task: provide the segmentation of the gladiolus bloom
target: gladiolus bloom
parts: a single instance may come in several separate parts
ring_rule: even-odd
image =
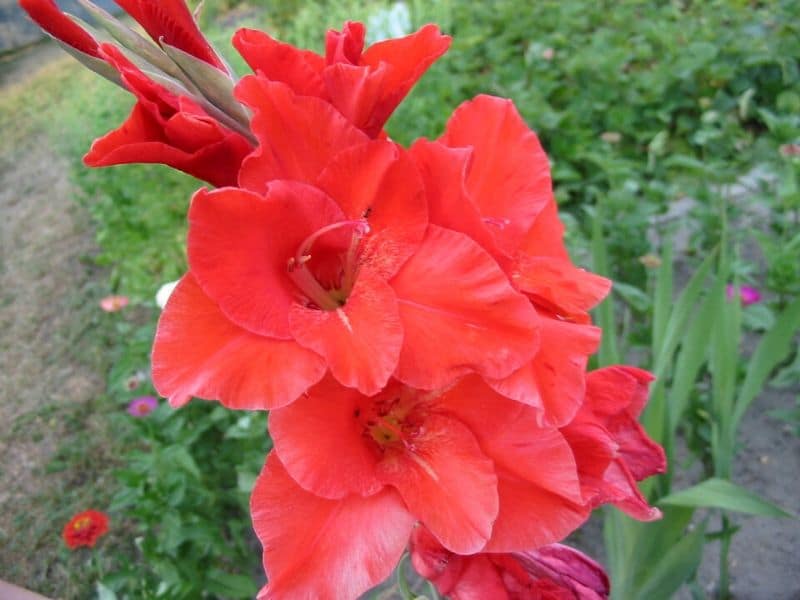
[[[419,525],[413,532],[410,546],[412,563],[419,574],[433,583],[439,592],[452,600],[602,600],[608,597],[610,590],[608,578],[602,566],[580,552],[560,544],[547,545],[525,552],[498,554],[480,553],[466,556],[455,554],[444,548],[428,530]]]
[[[558,430],[537,425],[533,409],[495,393],[477,376],[465,378],[448,390],[435,392],[419,391],[392,380],[380,394],[368,397],[327,378],[292,404],[270,413],[270,429],[276,447],[255,487],[251,502],[255,528],[264,545],[264,565],[270,581],[265,597],[327,597],[328,573],[346,571],[365,586],[349,596],[356,597],[391,571],[415,520],[421,521],[449,551],[464,554],[482,551],[513,552],[559,541],[588,517],[589,508],[582,505],[582,494],[572,450]],[[397,519],[383,521],[378,530],[397,542],[388,553],[370,522],[355,522],[341,517],[375,502],[392,502]],[[312,532],[320,531],[319,523],[293,508],[307,504],[317,507],[311,513],[326,515],[324,540]],[[279,539],[318,540],[297,553],[278,546]],[[365,552],[374,558],[368,567],[358,561]],[[346,541],[331,547],[328,537]],[[309,572],[308,564],[321,565]]]
[[[610,502],[634,518],[645,521],[660,518],[662,512],[648,505],[635,483],[652,475],[666,472],[666,459],[663,448],[651,440],[637,420],[647,400],[648,388],[653,376],[646,371],[626,366],[613,366],[593,371],[587,375],[586,399],[573,421],[561,430],[573,450],[578,467],[585,499],[595,506]]]
[[[608,293],[610,281],[578,268],[571,262],[562,239],[564,228],[559,219],[552,191],[549,163],[536,135],[527,127],[511,101],[482,95],[461,105],[449,120],[445,133],[436,143],[421,139],[410,149],[425,182],[431,222],[467,234],[493,256],[502,267],[514,287],[526,296],[540,317],[540,350],[525,364],[508,375],[491,381],[494,388],[509,397],[537,408],[541,422],[562,426],[573,417],[584,396],[584,373],[588,358],[599,345],[600,331],[591,325],[588,311]]]
[[[77,514],[67,523],[63,530],[62,536],[65,542],[70,549],[74,549],[81,546],[94,547],[98,539],[107,533],[109,529],[108,525],[109,521],[108,516],[104,513],[93,510],[88,510]]]
[[[326,53],[324,57],[275,40],[263,32],[247,29],[240,29],[234,37],[233,44],[255,72],[272,81],[285,83],[297,94],[317,97],[330,103],[353,124],[371,137],[378,136],[389,117],[421,76],[449,47],[451,38],[442,34],[435,25],[426,25],[417,32],[406,37],[379,42],[364,50],[365,29],[362,23],[347,22],[341,32],[329,31],[326,38]]]
[[[176,290],[162,316],[154,350],[154,383],[177,406],[193,395],[220,399],[225,405],[240,408],[277,408],[290,402],[329,371],[341,383],[369,395],[379,392],[393,374],[408,385],[433,390],[473,371],[490,378],[506,376],[534,355],[538,339],[536,310],[512,285],[492,257],[466,235],[429,224],[422,181],[412,161],[400,147],[386,140],[371,140],[320,99],[296,95],[285,85],[250,76],[241,82],[236,94],[254,108],[253,128],[262,146],[244,162],[239,181],[250,191],[227,189],[196,194],[189,212],[189,275]],[[257,363],[242,360],[245,355],[262,357]],[[276,358],[291,351],[293,361]],[[230,361],[229,368],[221,369],[220,360]]]

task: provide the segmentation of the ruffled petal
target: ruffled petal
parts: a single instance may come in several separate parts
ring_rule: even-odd
[[[525,235],[518,250],[522,255],[538,257],[550,257],[569,261],[569,255],[563,241],[564,232],[565,228],[558,215],[558,206],[552,197],[537,215],[532,225]]]
[[[260,600],[287,600],[327,598],[356,598],[388,577],[401,557],[413,526],[413,519],[394,490],[389,489],[368,497],[354,495],[338,500],[324,499],[305,491],[293,481],[274,452],[268,456],[263,470],[257,479],[251,498],[251,512],[254,528],[264,548],[263,557],[264,566],[269,582],[258,595]]]
[[[251,29],[244,28],[238,30],[233,38],[233,44],[254,72],[265,77],[271,81],[285,83],[297,94],[325,98],[326,93],[321,73],[325,65],[325,59],[314,52],[299,49],[291,45],[277,41],[264,32]]]
[[[480,550],[489,538],[498,509],[495,472],[492,461],[483,454],[475,438],[468,428],[455,419],[437,415],[429,415],[410,444],[402,450],[388,448],[378,468],[380,480],[397,488],[411,513],[430,529],[443,545],[454,552],[466,554]]]
[[[154,385],[160,394],[168,398],[173,406],[185,404],[192,396],[220,400],[225,406],[235,409],[271,409],[286,405],[302,394],[307,388],[321,379],[325,372],[325,362],[321,357],[291,341],[282,341],[256,335],[233,324],[203,292],[191,274],[187,274],[173,292],[160,318],[153,348],[152,365]]]
[[[553,426],[560,426],[570,421],[583,403],[585,388],[585,371],[589,356],[596,351],[600,341],[601,332],[598,328],[588,325],[580,325],[544,316],[539,320],[541,341],[539,351],[531,361],[507,377],[487,380],[491,386],[501,394],[539,409],[542,423]]]
[[[465,188],[466,175],[472,159],[472,148],[452,148],[440,143],[421,139],[414,143],[409,152],[414,160],[423,178],[429,209],[429,218],[431,223],[466,234],[480,245],[496,259],[505,258],[483,220],[477,207]]]
[[[536,305],[567,319],[582,323],[590,323],[590,318],[587,312],[601,301],[611,289],[611,281],[605,278],[577,267],[571,261],[549,257],[538,257],[518,256],[513,266],[510,277],[516,289],[525,292]]]
[[[615,365],[592,371],[587,376],[587,408],[595,415],[606,417],[623,413],[627,414],[633,419],[637,418],[643,409],[648,397],[650,383],[654,380],[654,376],[650,373],[641,369],[625,365]]]
[[[383,79],[384,91],[363,128],[373,135],[377,134],[391,114],[432,64],[447,51],[452,41],[450,37],[442,34],[437,25],[427,24],[414,33],[407,36],[378,42],[368,47],[361,57],[361,63],[375,70],[382,65],[387,65],[387,72]]]
[[[291,338],[288,311],[301,294],[288,275],[288,263],[306,238],[323,227],[343,220],[344,216],[333,201],[317,189],[297,182],[272,181],[265,197],[241,189],[227,188],[211,192],[200,190],[193,198],[189,212],[188,256],[191,269],[203,289],[232,321],[254,333],[285,339]]]
[[[451,40],[434,25],[426,25],[414,34],[373,44],[362,55],[363,39],[363,26],[357,30],[353,29],[357,24],[348,23],[343,34],[329,32],[327,47],[328,66],[323,73],[326,88],[332,103],[353,123],[371,137],[377,136],[392,113],[422,75],[448,48]]]
[[[294,303],[289,312],[289,323],[292,336],[302,345],[322,355],[327,361],[332,375],[345,386],[357,388],[366,395],[376,394],[382,389],[397,366],[403,339],[403,330],[393,289],[382,279],[363,268],[358,274],[355,284],[344,305],[334,310],[321,310]]]
[[[239,100],[252,108],[254,112],[250,127],[260,143],[259,148],[244,161],[239,177],[240,186],[249,190],[263,193],[272,179],[292,179],[309,183],[314,182],[334,155],[350,146],[364,143],[368,138],[351,124],[329,103],[319,98],[296,95],[286,84],[270,81],[262,76],[249,76],[243,78],[236,87],[235,95]]]
[[[559,495],[531,484],[504,467],[497,466],[499,502],[499,512],[493,528],[491,538],[482,550],[486,552],[513,552],[522,551],[562,540],[581,525],[589,516],[591,508],[570,501]]]
[[[539,320],[529,301],[510,286],[506,277],[491,257],[467,236],[432,225],[416,254],[408,260],[391,282],[398,298],[405,336],[396,377],[414,388],[432,389],[446,385],[458,377],[473,371],[492,378],[505,377],[529,360],[537,349]]]
[[[466,180],[466,188],[492,232],[498,245],[508,254],[515,252],[537,216],[552,198],[549,162],[536,135],[526,125],[510,100],[485,95],[481,95],[463,104],[454,112],[441,139],[445,145],[453,147],[472,147],[473,159]]]
[[[389,279],[417,248],[424,237],[428,221],[427,205],[421,178],[408,154],[395,144],[384,140],[374,140],[338,153],[321,174],[316,184],[336,201],[348,217],[354,219],[367,218],[371,233],[364,241],[360,250],[359,262],[368,266],[371,271],[384,278]]]
[[[344,387],[328,376],[288,407],[270,412],[269,428],[278,456],[292,478],[303,488],[324,498],[342,498],[350,494],[369,495],[379,492],[384,485],[377,477],[376,469],[380,456],[364,437],[364,428],[360,418],[361,406],[364,398],[358,391]]]

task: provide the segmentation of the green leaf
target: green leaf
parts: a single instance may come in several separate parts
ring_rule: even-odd
[[[647,582],[660,564],[666,551],[684,538],[685,532],[694,512],[693,508],[677,507],[666,507],[662,520],[646,523],[636,521],[614,509],[606,510],[604,522],[604,537],[606,549],[609,559],[610,575],[612,582],[612,597],[616,600],[627,600],[637,597],[635,591]]]
[[[735,402],[733,418],[734,431],[749,406],[762,389],[769,375],[790,353],[795,347],[792,343],[795,333],[800,327],[800,296],[777,317],[774,325],[762,338],[750,360],[745,379],[739,390],[738,396]]]
[[[241,575],[229,574],[217,569],[213,569],[208,573],[207,589],[211,592],[223,597],[241,599],[248,598],[252,598],[257,594],[258,590],[257,586],[253,580],[249,577]]]
[[[669,425],[668,436],[672,436],[677,428],[688,404],[691,393],[695,388],[698,375],[707,358],[707,343],[711,337],[713,328],[716,321],[715,317],[714,304],[710,296],[704,300],[698,313],[689,326],[676,361],[668,397]]]
[[[637,590],[635,596],[636,600],[669,600],[680,587],[689,579],[699,566],[705,541],[703,524],[691,532],[685,535],[660,556],[654,568],[641,586]]]
[[[790,513],[744,488],[724,479],[716,478],[711,478],[690,488],[673,493],[660,499],[658,503],[662,505],[670,505],[700,508],[716,508],[744,513],[758,516],[775,517],[794,517]]]
[[[620,282],[614,282],[612,291],[616,293],[632,307],[639,312],[646,312],[650,307],[652,299],[640,289],[634,286]]]

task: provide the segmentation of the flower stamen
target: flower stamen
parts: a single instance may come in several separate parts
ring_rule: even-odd
[[[369,232],[369,224],[363,219],[343,221],[331,224],[321,228],[310,235],[301,243],[295,255],[287,260],[287,272],[294,283],[305,295],[310,300],[323,310],[336,310],[344,304],[351,290],[355,280],[357,268],[356,256],[358,244],[362,236]],[[346,227],[353,228],[353,233],[350,246],[345,260],[341,285],[339,289],[326,290],[318,281],[306,266],[312,257],[312,248],[315,242],[322,236],[328,233]]]

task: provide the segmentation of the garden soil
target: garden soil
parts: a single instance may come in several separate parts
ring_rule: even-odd
[[[0,577],[31,588],[37,578],[50,576],[29,550],[36,550],[29,531],[19,527],[30,518],[30,497],[58,489],[57,478],[46,471],[58,447],[63,429],[58,417],[61,406],[81,406],[104,391],[103,376],[89,368],[79,352],[82,333],[91,325],[93,312],[82,309],[76,301],[98,276],[87,259],[95,250],[89,217],[75,201],[65,160],[55,155],[44,133],[0,146],[0,457]],[[800,440],[788,425],[768,415],[771,410],[792,408],[798,390],[769,390],[759,397],[744,420],[734,477],[737,482],[800,515]],[[741,531],[735,536],[731,552],[733,592],[740,600],[796,600],[800,598],[800,521],[735,516]],[[4,93],[53,61],[66,60],[53,44],[36,47],[11,61],[0,58],[0,93]],[[718,555],[716,544],[709,544],[700,574],[701,585],[708,593],[715,587]],[[591,525],[575,541],[596,554],[603,552],[599,528]],[[12,131],[0,131],[0,141],[14,135]]]
[[[79,354],[88,323],[81,296],[92,282],[92,265],[85,258],[95,250],[88,214],[74,200],[75,193],[68,180],[69,167],[64,159],[54,153],[44,132],[22,137],[6,117],[0,136],[0,578],[35,590],[43,580],[57,579],[61,575],[52,571],[55,558],[36,555],[43,545],[53,546],[52,536],[60,536],[60,529],[49,528],[51,515],[37,514],[37,504],[33,498],[56,493],[66,483],[58,473],[48,473],[64,432],[63,415],[85,405],[104,390],[103,376],[89,368]],[[29,50],[13,61],[0,57],[0,93],[7,93],[42,69],[66,59],[53,43]],[[89,417],[84,417],[81,426],[88,425]]]

